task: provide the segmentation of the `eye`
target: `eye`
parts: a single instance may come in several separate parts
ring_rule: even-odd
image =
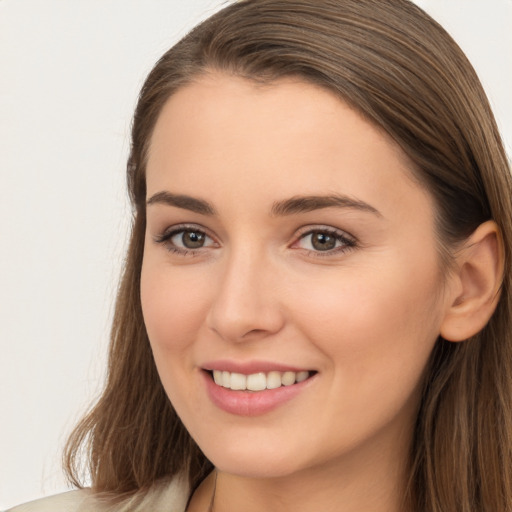
[[[187,249],[198,249],[202,247],[206,244],[209,239],[206,234],[197,230],[182,230],[172,235],[169,240],[174,246]]]
[[[338,230],[323,228],[311,229],[301,235],[298,241],[294,245],[313,253],[337,253],[341,251],[345,251],[356,246],[356,242],[355,239],[344,233]]]
[[[216,246],[215,241],[202,230],[193,226],[176,226],[176,227],[169,229],[160,236],[155,238],[155,242],[165,245],[169,251],[184,255],[211,246]]]

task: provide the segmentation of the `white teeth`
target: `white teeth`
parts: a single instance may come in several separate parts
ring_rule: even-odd
[[[282,376],[282,384],[285,386],[293,385],[295,382],[296,373],[295,372],[287,371],[289,372],[285,372]]]
[[[232,373],[231,376],[231,389],[234,390],[245,390],[247,387],[247,376],[242,374],[236,373]]]
[[[232,387],[231,386],[231,373],[227,371],[223,371],[222,374],[222,386],[228,388]]]
[[[260,391],[266,389],[266,375],[263,373],[252,374],[247,376],[247,389],[253,391]]]
[[[214,370],[213,373],[214,382],[218,385],[221,386],[222,384],[222,372],[218,370]]]
[[[281,377],[281,373],[277,371],[272,371],[267,374],[266,383],[266,388],[269,389],[275,389],[281,387],[282,383]]]
[[[267,389],[275,389],[284,386],[289,386],[304,381],[310,376],[310,372],[306,371],[295,372],[291,371],[281,372],[277,371],[273,371],[266,373],[261,372],[248,375],[237,373],[232,373],[227,371],[213,370],[213,377],[214,381],[217,385],[234,390],[238,390],[261,391]]]
[[[298,372],[296,376],[296,382],[301,382],[307,379],[309,375],[309,372],[307,371],[300,371],[302,372]]]

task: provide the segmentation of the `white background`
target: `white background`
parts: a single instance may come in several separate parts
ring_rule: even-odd
[[[113,301],[128,228],[129,208],[125,192],[124,171],[128,148],[130,120],[139,88],[156,59],[185,32],[220,6],[223,0],[0,0],[0,509],[67,489],[60,470],[60,453],[67,434],[83,410],[100,390]],[[472,60],[491,99],[510,154],[512,143],[512,0],[417,0],[450,31]]]

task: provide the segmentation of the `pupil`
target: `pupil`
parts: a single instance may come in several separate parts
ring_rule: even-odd
[[[183,234],[182,239],[184,246],[191,249],[203,247],[204,243],[204,234],[192,231],[188,231]]]
[[[335,248],[336,240],[333,236],[325,233],[314,233],[312,237],[312,244],[315,249],[322,251],[330,250]]]

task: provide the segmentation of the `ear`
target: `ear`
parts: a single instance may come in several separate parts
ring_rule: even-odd
[[[504,269],[504,256],[503,245],[498,226],[494,221],[487,221],[479,226],[465,242],[456,256],[456,268],[450,288],[452,295],[449,299],[448,308],[441,324],[440,336],[449,341],[456,342],[465,340],[478,333],[487,323],[495,310],[499,299]]]

